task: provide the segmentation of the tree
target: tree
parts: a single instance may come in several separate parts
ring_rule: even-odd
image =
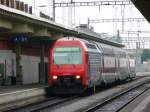
[[[146,60],[150,59],[150,49],[147,49],[143,50],[143,52],[141,57],[142,63],[144,61],[148,61]]]

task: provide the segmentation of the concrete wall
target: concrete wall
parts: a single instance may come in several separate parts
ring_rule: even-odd
[[[22,71],[23,77],[23,84],[36,83],[40,82],[39,81],[39,68],[38,64],[40,63],[40,58],[35,56],[32,56],[22,55],[21,58]]]
[[[22,54],[21,59],[22,70],[23,78],[23,84],[40,83],[39,82],[39,69],[40,57],[35,56],[23,55]],[[47,58],[45,58],[45,62],[47,62]]]
[[[22,73],[23,77],[23,84],[39,83],[39,69],[40,57],[36,56],[22,55],[21,58]],[[6,84],[10,84],[10,76],[16,76],[16,62],[15,53],[14,53],[10,50],[0,50],[0,64],[3,64],[4,66],[4,72],[6,80]],[[45,58],[45,62],[47,62],[47,58]],[[8,80],[9,78],[9,82],[7,82]]]
[[[12,76],[13,73],[15,76],[15,69],[14,71],[15,67],[15,54],[11,51],[13,50],[0,50],[0,63],[3,64],[4,64],[6,73],[5,75],[8,76]]]
[[[9,76],[16,76],[16,63],[15,59],[16,61],[15,55],[16,54],[11,51],[13,50],[2,50],[1,48],[0,53],[0,63],[1,67],[0,65],[1,69],[0,67],[1,71],[0,69],[0,74],[3,74],[3,78],[5,78],[5,80],[2,80],[2,77],[1,80],[0,84],[5,83],[6,85],[10,85],[11,83],[11,77]]]

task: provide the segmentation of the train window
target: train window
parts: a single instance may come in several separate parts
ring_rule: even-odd
[[[82,55],[81,48],[77,47],[73,47],[69,46],[65,47],[64,46],[60,47],[57,47],[53,49],[53,64],[81,64],[82,62]]]
[[[103,47],[103,54],[109,56],[114,56],[115,55],[113,49],[105,47]]]
[[[94,49],[96,49],[95,45],[90,44],[86,43],[87,48]]]

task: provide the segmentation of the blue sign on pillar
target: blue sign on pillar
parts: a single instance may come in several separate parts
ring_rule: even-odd
[[[12,41],[16,43],[23,42],[21,43],[26,42],[27,42],[30,37],[29,35],[25,34],[16,34],[18,35],[13,35],[11,38]]]

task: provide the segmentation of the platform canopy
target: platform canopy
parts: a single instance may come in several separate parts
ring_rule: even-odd
[[[27,33],[31,34],[35,37],[44,37],[41,39],[47,39],[48,36],[48,39],[57,39],[64,36],[74,36],[80,38],[88,39],[111,45],[119,47],[123,47],[125,46],[121,44],[116,42],[112,42],[108,40],[102,38],[102,36],[89,33],[81,30],[77,30],[73,28],[67,27],[65,26],[54,22],[46,19],[45,18],[41,18],[34,15],[29,14],[16,9],[5,7],[7,6],[0,5],[0,32],[1,34],[1,29],[8,29],[7,31],[14,34]],[[33,38],[37,40],[39,38]]]
[[[147,20],[150,24],[150,0],[131,0],[133,3],[142,14]]]

